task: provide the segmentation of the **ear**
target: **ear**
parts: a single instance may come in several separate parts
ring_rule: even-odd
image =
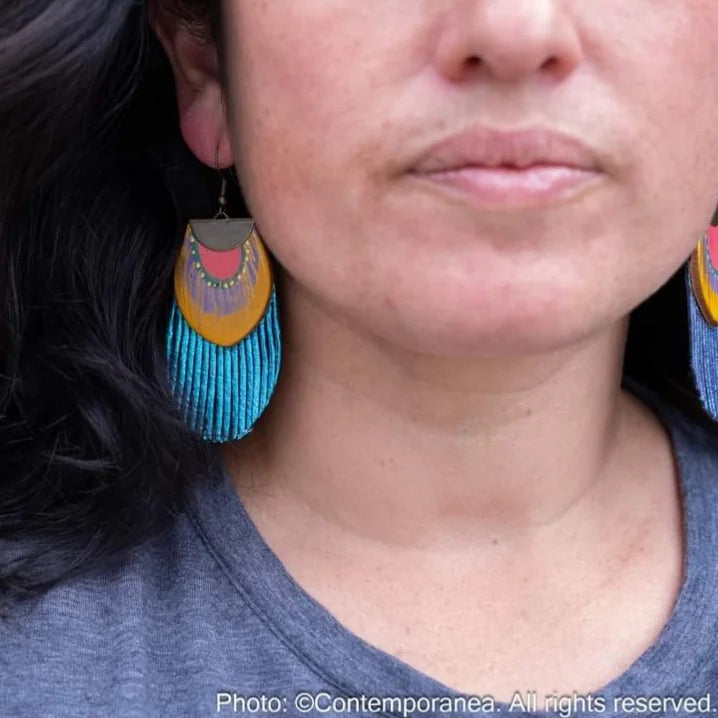
[[[218,164],[220,169],[232,165],[233,159],[227,124],[227,114],[224,100],[219,62],[215,45],[197,36],[183,19],[166,7],[162,0],[150,0],[147,19],[166,52],[174,74],[177,95],[180,127],[184,141],[199,160],[213,168]]]

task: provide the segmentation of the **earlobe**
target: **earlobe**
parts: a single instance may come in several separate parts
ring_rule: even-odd
[[[199,160],[211,167],[220,169],[231,165],[233,161],[221,88],[219,85],[214,85],[194,94],[184,93],[178,88],[178,101],[180,130],[186,144]]]
[[[215,45],[198,36],[177,14],[163,7],[161,0],[154,0],[149,4],[148,17],[152,29],[166,52],[174,76],[181,133],[185,142],[198,159],[209,166],[214,167],[216,160],[221,168],[232,164],[232,153],[227,130],[227,120],[219,64]]]

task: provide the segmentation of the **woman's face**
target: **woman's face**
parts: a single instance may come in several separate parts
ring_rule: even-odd
[[[581,340],[621,318],[660,287],[688,256],[711,219],[718,196],[718,3],[711,0],[259,0],[225,3],[231,141],[238,175],[250,210],[267,245],[302,291],[356,328],[413,351],[445,354],[502,355],[554,349]],[[587,145],[600,173],[572,193],[540,203],[485,204],[467,192],[412,173],[431,145],[464,130],[485,127],[507,130],[537,127],[571,134]]]

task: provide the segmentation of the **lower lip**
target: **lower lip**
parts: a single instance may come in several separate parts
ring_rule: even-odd
[[[487,167],[476,166],[438,172],[414,173],[415,177],[453,188],[470,197],[472,202],[488,208],[539,206],[551,204],[574,197],[596,181],[602,175],[595,171],[560,165],[535,165],[527,168]]]

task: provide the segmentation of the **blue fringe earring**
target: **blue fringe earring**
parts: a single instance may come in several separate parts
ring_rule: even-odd
[[[691,365],[698,394],[704,409],[714,420],[718,420],[718,271],[717,267],[718,253],[718,227],[711,225],[703,236],[686,264],[685,279],[688,302]]]
[[[230,219],[224,209],[226,202],[226,181],[223,176],[219,200],[220,208],[214,218],[188,221],[181,251],[175,267],[173,300],[167,334],[167,355],[170,386],[185,422],[208,442],[226,442],[238,439],[251,432],[253,426],[268,405],[277,383],[281,362],[281,342],[276,291],[269,257],[252,219]]]

